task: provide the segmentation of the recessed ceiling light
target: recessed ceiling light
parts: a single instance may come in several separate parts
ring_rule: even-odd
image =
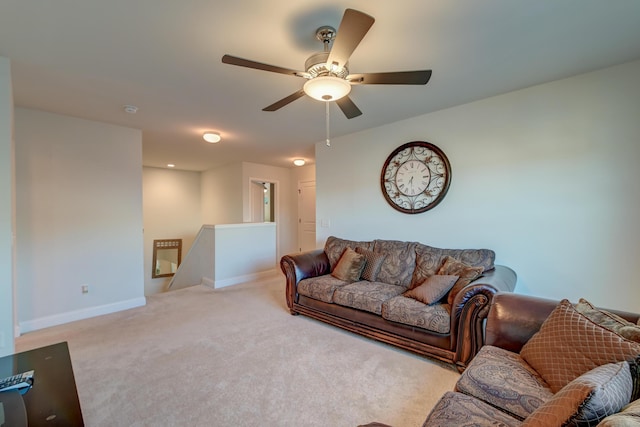
[[[131,105],[124,105],[123,108],[125,112],[130,114],[134,114],[138,111],[138,107]]]
[[[167,167],[170,168],[174,168],[175,166],[175,164],[167,164]]]
[[[303,166],[305,164],[305,160],[303,159],[296,159],[293,161],[294,165],[299,166]]]
[[[219,133],[215,132],[207,132],[203,134],[203,139],[208,142],[212,143],[216,143],[220,141],[221,137]]]

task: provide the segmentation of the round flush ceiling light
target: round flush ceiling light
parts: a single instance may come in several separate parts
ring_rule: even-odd
[[[297,166],[303,166],[305,164],[305,160],[303,159],[295,159],[293,162],[294,165]]]
[[[309,80],[304,84],[303,89],[306,94],[314,99],[327,102],[330,101],[335,101],[349,94],[351,90],[351,85],[347,80],[333,76],[321,76]]]
[[[136,114],[139,108],[133,105],[124,105],[123,108],[124,111],[129,114]]]
[[[208,142],[211,143],[216,143],[220,141],[221,141],[221,137],[219,133],[215,132],[207,132],[203,134],[203,139]]]

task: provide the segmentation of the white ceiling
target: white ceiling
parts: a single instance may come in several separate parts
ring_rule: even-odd
[[[308,55],[323,48],[315,38],[315,29],[326,24],[337,28],[345,8],[354,8],[376,17],[376,22],[349,60],[351,73],[433,69],[433,75],[427,86],[355,86],[350,96],[364,115],[347,121],[335,104],[331,106],[331,132],[334,137],[545,82],[640,58],[640,0],[401,0],[397,1],[225,0],[0,0],[0,55],[11,59],[15,105],[142,129],[144,166],[164,167],[169,162],[184,170],[204,170],[232,162],[245,161],[289,167],[294,157],[313,159],[315,143],[325,139],[324,104],[304,97],[275,112],[262,112],[264,107],[300,89],[304,79],[224,64],[220,61],[224,53],[301,71]],[[214,145],[205,143],[200,136],[207,129],[221,132],[224,141]],[[126,103],[140,108],[134,116],[122,111]]]

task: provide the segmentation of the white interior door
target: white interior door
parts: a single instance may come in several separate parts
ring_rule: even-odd
[[[298,184],[298,211],[299,215],[298,222],[298,244],[300,252],[316,249],[316,185],[315,181],[300,181]]]

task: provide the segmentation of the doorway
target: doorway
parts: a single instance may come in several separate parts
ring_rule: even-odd
[[[260,181],[251,181],[251,222],[275,222],[275,184],[270,182]]]

